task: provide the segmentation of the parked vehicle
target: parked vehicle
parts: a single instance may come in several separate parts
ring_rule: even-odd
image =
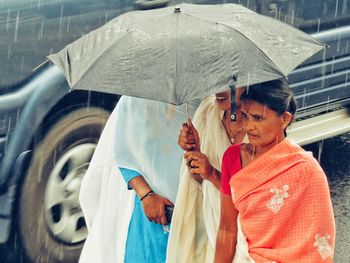
[[[77,91],[71,92],[63,76],[56,67],[49,64],[38,68],[33,74],[32,70],[42,63],[47,55],[56,52],[75,39],[96,28],[118,15],[135,8],[144,9],[166,6],[169,0],[137,0],[71,0],[49,1],[13,0],[0,2],[0,60],[4,63],[0,63],[0,242],[20,252],[34,262],[76,262],[87,234],[87,230],[78,200],[80,184],[106,120],[118,101],[118,96],[94,92]],[[292,127],[290,135],[303,145],[350,131],[350,120],[345,110],[350,104],[349,78],[350,74],[350,7],[348,1],[259,0],[241,1],[237,0],[232,2],[240,3],[255,11],[277,18],[310,33],[330,46],[322,53],[312,57],[290,75],[289,79],[299,105],[297,121]],[[222,1],[199,1],[186,2],[207,3],[221,3]],[[175,5],[181,1],[174,0],[169,3]],[[40,158],[38,153],[44,153],[45,159]]]

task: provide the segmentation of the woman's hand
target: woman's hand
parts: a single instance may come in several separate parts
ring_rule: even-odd
[[[175,206],[172,202],[165,198],[157,194],[153,193],[148,195],[142,200],[142,204],[144,212],[147,218],[151,221],[158,224],[166,225],[168,224],[165,213],[165,207],[166,205]]]
[[[194,174],[199,174],[203,179],[207,180],[212,176],[214,168],[212,166],[209,162],[207,156],[204,154],[198,151],[191,151],[185,153],[184,156],[187,162],[191,167],[189,171],[191,175]]]
[[[195,175],[196,176],[200,175],[199,176],[204,180],[208,180],[212,182],[216,188],[220,189],[220,185],[221,173],[214,168],[210,163],[206,155],[198,151],[185,152],[184,157],[186,160],[187,165],[189,168],[189,173],[196,179]]]
[[[185,123],[183,123],[182,128],[178,137],[178,145],[185,151],[199,151],[200,149],[200,141],[198,132],[193,125],[190,119],[189,120],[189,124]]]
[[[147,218],[155,223],[164,225],[168,224],[165,213],[165,205],[174,206],[172,202],[165,198],[153,192],[151,188],[143,177],[141,175],[135,177],[129,181],[129,186],[134,189],[138,196],[141,200],[144,212]]]

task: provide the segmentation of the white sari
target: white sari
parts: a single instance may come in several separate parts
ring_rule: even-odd
[[[80,197],[81,206],[84,214],[89,233],[80,258],[79,263],[119,263],[124,262],[125,250],[129,224],[133,210],[135,194],[133,190],[127,190],[127,186],[119,171],[118,166],[138,171],[145,179],[155,192],[175,202],[179,177],[178,173],[182,158],[182,153],[177,144],[177,136],[182,124],[187,118],[183,107],[176,107],[164,103],[123,96],[107,122],[81,186]],[[194,112],[195,107],[190,105],[190,114]]]

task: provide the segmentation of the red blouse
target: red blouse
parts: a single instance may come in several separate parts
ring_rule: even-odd
[[[221,192],[224,194],[232,196],[231,195],[231,188],[229,184],[229,182],[232,176],[240,170],[241,170],[241,166],[240,149],[241,144],[236,144],[231,146],[224,152],[222,163],[221,185]]]

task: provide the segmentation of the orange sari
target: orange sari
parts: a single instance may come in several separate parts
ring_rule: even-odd
[[[233,203],[238,210],[243,232],[245,233],[248,242],[249,254],[257,263],[290,262],[307,263],[332,262],[335,242],[335,223],[327,179],[322,169],[314,158],[297,145],[286,139],[235,174],[230,180]]]

